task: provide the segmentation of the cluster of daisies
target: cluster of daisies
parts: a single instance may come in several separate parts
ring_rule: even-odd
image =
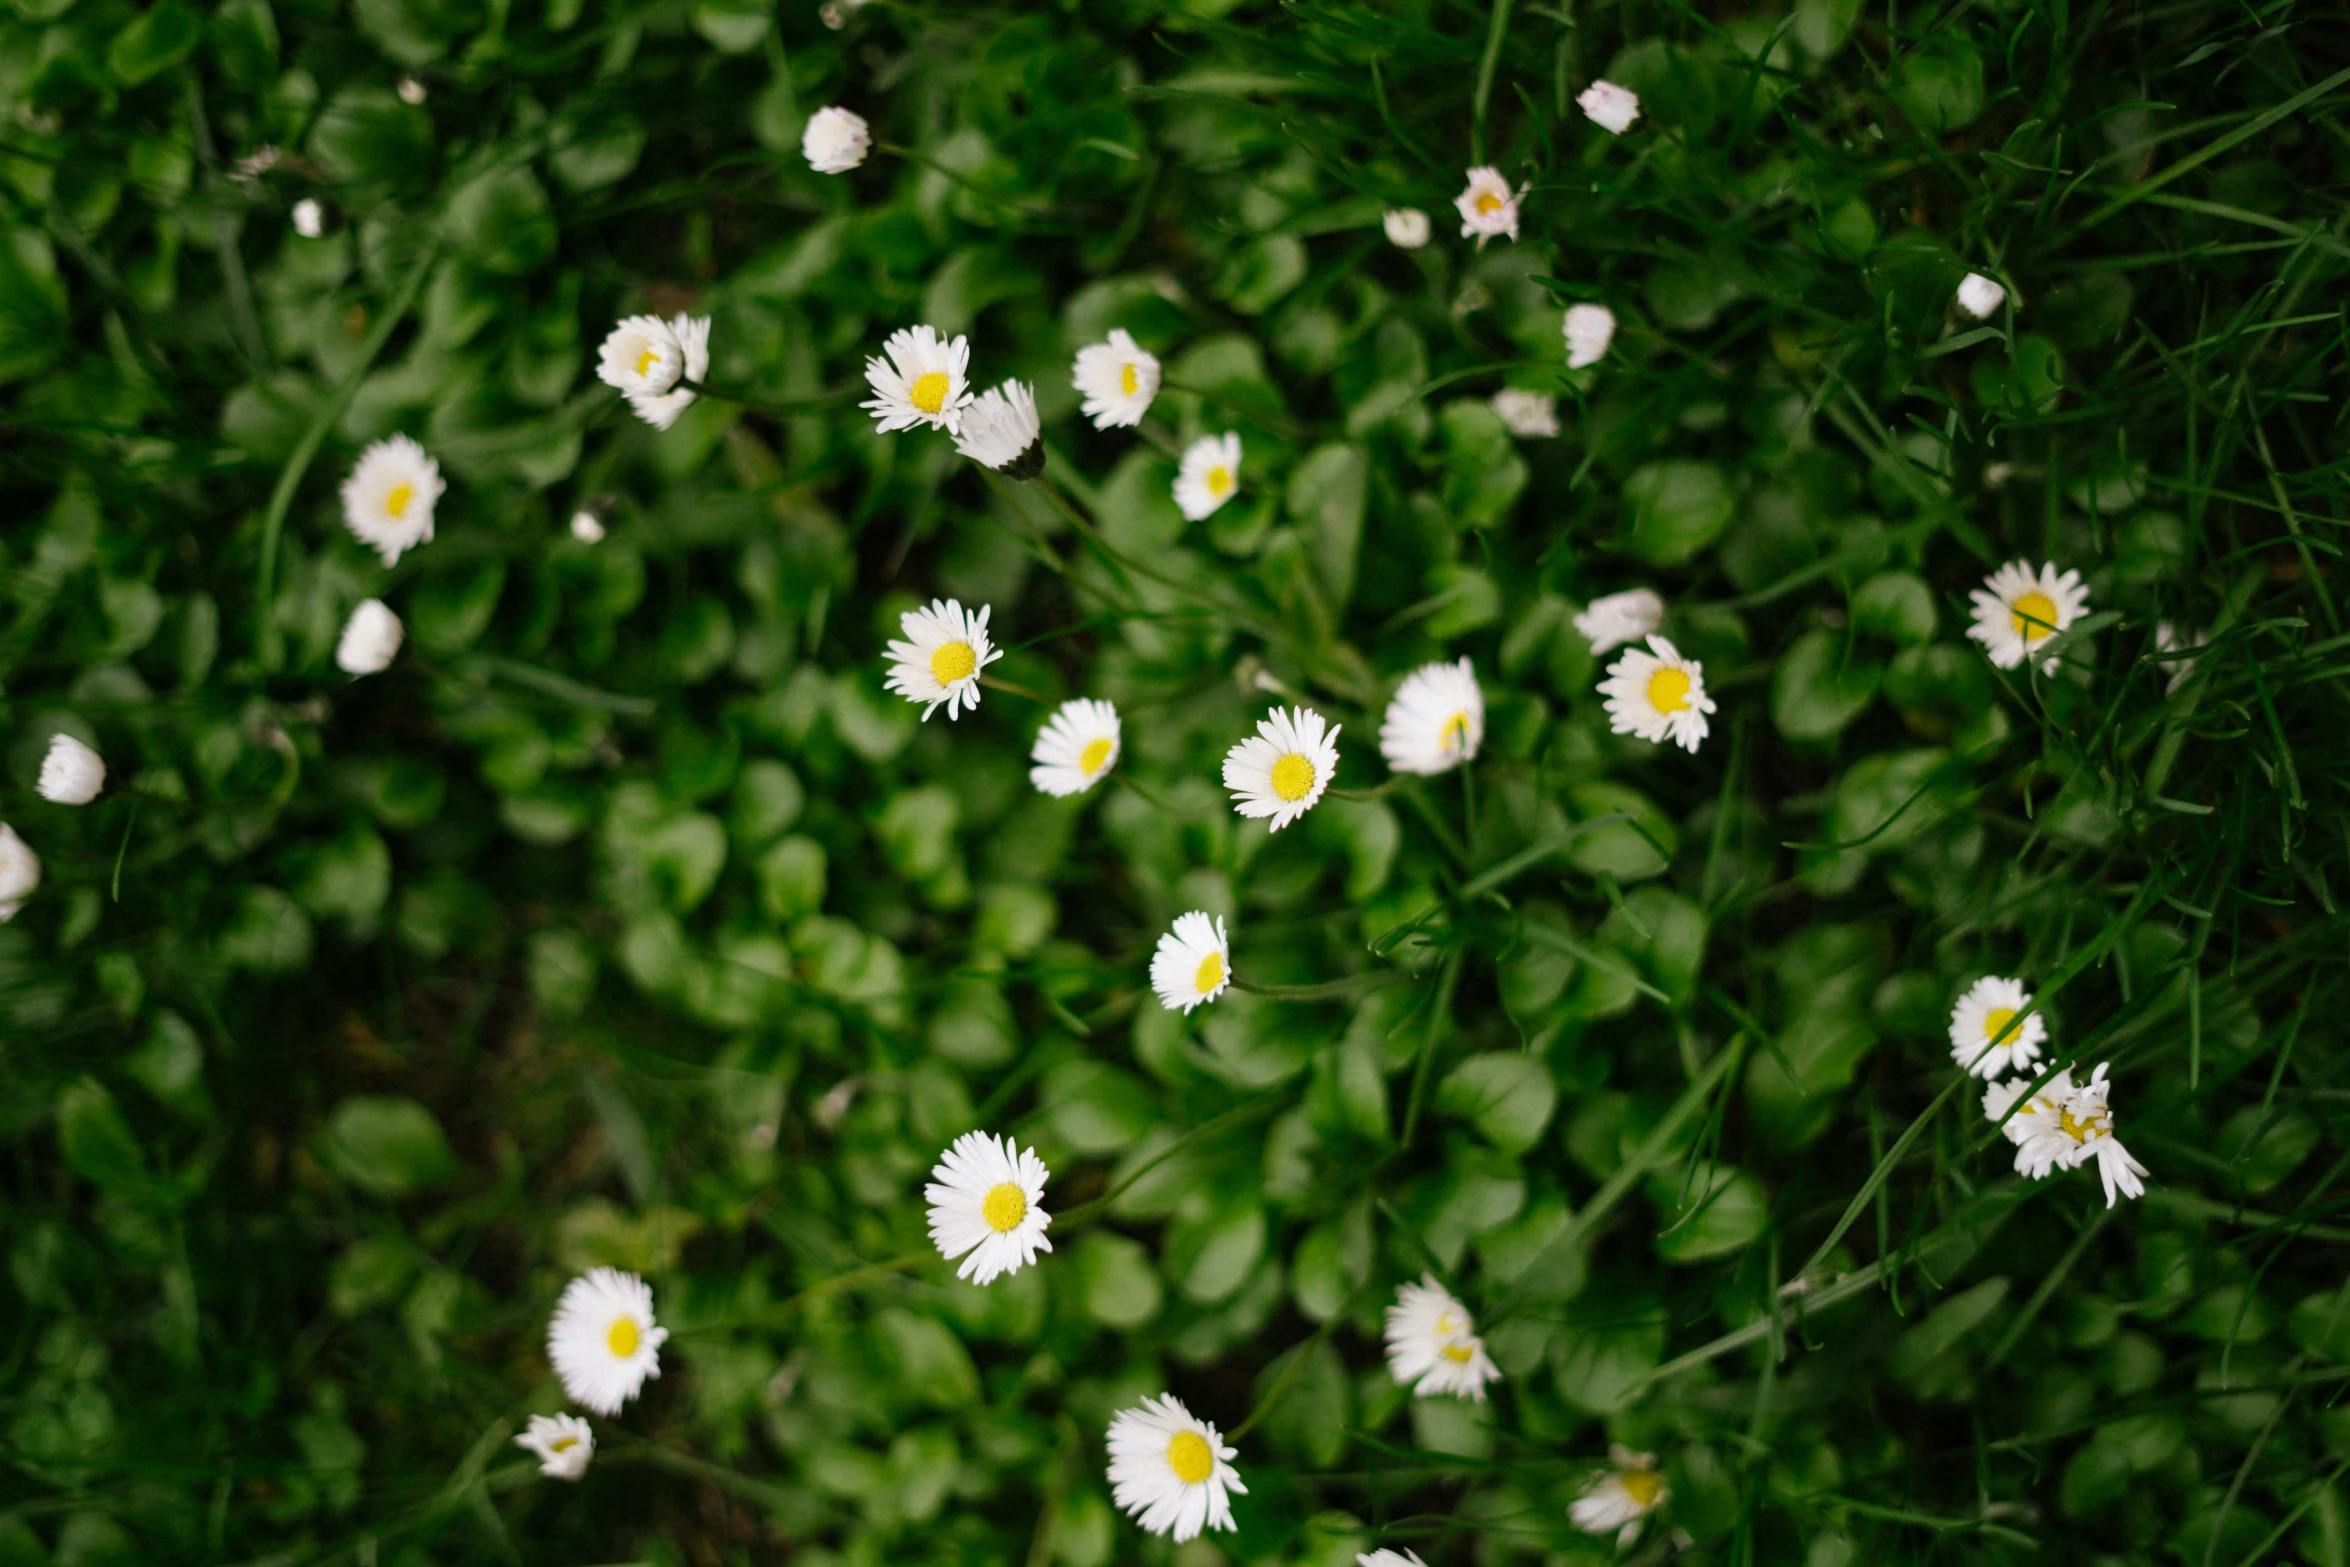
[[[2016,1172],[2038,1181],[2056,1170],[2096,1164],[2110,1209],[2121,1196],[2141,1197],[2148,1172],[2116,1137],[2109,1101],[2108,1063],[2100,1063],[2086,1082],[2076,1084],[2070,1067],[2036,1079],[2049,1034],[2044,1014],[2033,1009],[2033,996],[2017,978],[1994,976],[1978,979],[1958,1000],[1948,1026],[1954,1063],[1989,1084],[1982,1098],[1983,1111],[2015,1147]]]

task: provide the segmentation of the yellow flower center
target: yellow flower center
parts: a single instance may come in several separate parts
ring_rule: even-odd
[[[556,1439],[548,1445],[550,1453],[559,1454],[567,1451],[579,1445],[579,1439],[571,1436],[564,1436]]]
[[[1469,742],[1469,722],[1465,712],[1457,712],[1447,722],[1440,736],[1440,747],[1449,751],[1466,752]]]
[[[1226,495],[1232,490],[1234,483],[1233,475],[1228,467],[1219,465],[1209,471],[1204,482],[1210,494],[1220,498]]]
[[[1106,737],[1100,737],[1088,742],[1081,752],[1079,759],[1080,770],[1090,776],[1106,765],[1114,743]]]
[[[1657,670],[1650,678],[1647,690],[1648,701],[1659,714],[1671,714],[1689,708],[1690,677],[1685,670],[1668,666]]]
[[[1645,1509],[1654,1506],[1663,1489],[1661,1476],[1653,1470],[1636,1469],[1620,1472],[1618,1479],[1623,1491],[1634,1504]]]
[[[1485,192],[1478,195],[1474,204],[1480,215],[1489,215],[1503,207],[1503,200],[1490,192]]]
[[[1441,1352],[1443,1358],[1456,1364],[1466,1365],[1473,1359],[1476,1346],[1472,1342],[1447,1345]]]
[[[1213,991],[1222,981],[1224,973],[1222,954],[1218,952],[1210,952],[1201,961],[1195,974],[1195,988],[1201,995]]]
[[[612,1322],[607,1331],[607,1347],[614,1357],[624,1359],[634,1356],[640,1344],[641,1338],[640,1330],[633,1318],[621,1317]]]
[[[653,366],[660,361],[661,356],[657,348],[647,347],[640,354],[635,374],[640,378],[646,377]]]
[[[911,385],[908,395],[912,404],[924,413],[936,415],[941,411],[949,389],[949,378],[944,372],[932,371],[919,376]]]
[[[1441,1335],[1453,1333],[1467,1325],[1451,1312],[1443,1312],[1436,1320],[1434,1327],[1436,1332]]]
[[[2093,1117],[2088,1120],[2076,1119],[2069,1109],[2060,1110],[2060,1122],[2062,1131],[2077,1143],[2085,1143],[2104,1134],[2104,1129],[2097,1124],[2099,1118]]]
[[[989,1227],[998,1233],[1008,1233],[1018,1227],[1026,1216],[1028,1205],[1022,1188],[1010,1183],[1000,1183],[989,1190],[983,1201],[982,1214]]]
[[[2015,1009],[2002,1007],[1991,1010],[1984,1019],[1984,1034],[1986,1039],[1994,1042],[2002,1040],[2014,1031]]]
[[[1213,1472],[1214,1456],[1206,1441],[1195,1432],[1183,1431],[1172,1437],[1167,1450],[1167,1461],[1176,1478],[1185,1485],[1195,1485],[1205,1482]]]
[[[956,641],[942,645],[931,654],[930,667],[935,678],[942,686],[949,685],[972,675],[976,667],[976,655],[969,643]]]
[[[1289,753],[1278,759],[1271,769],[1270,782],[1273,790],[1280,799],[1286,802],[1294,802],[1304,798],[1314,785],[1316,776],[1312,762],[1301,753]]]
[[[1131,397],[1137,394],[1139,387],[1139,379],[1135,365],[1129,361],[1121,367],[1120,385],[1123,395]]]
[[[407,509],[415,497],[415,490],[410,484],[402,483],[393,487],[386,495],[384,503],[387,514],[395,520],[403,519]]]
[[[2057,615],[2057,607],[2047,595],[2034,591],[2019,596],[2011,605],[2011,621],[2014,631],[2028,641],[2039,641],[2053,634]]]

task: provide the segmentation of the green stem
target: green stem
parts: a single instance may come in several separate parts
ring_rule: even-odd
[[[1056,1227],[1064,1237],[1077,1226],[1093,1222],[1121,1195],[1154,1169],[1176,1156],[1193,1143],[1217,1134],[1279,1107],[1285,1098],[1281,1090],[1276,1089],[1249,1100],[1195,1128],[1143,1164],[1099,1198],[1055,1218]]]
[[[1483,163],[1485,156],[1484,130],[1491,91],[1510,16],[1512,0],[1494,0],[1487,37],[1479,65],[1473,99],[1472,154],[1476,162]]]
[[[979,678],[979,684],[987,689],[1000,690],[1032,700],[1041,704],[1050,704],[1053,699],[1029,687],[994,676],[982,674]]]
[[[699,396],[731,402],[747,408],[769,413],[786,414],[833,406],[853,398],[857,389],[853,386],[836,387],[802,397],[773,400],[755,398],[682,376],[676,385]]]
[[[1388,972],[1373,972],[1315,985],[1291,986],[1254,984],[1235,977],[1230,982],[1233,989],[1278,1000],[1309,1001],[1340,998],[1360,990],[1375,989],[1402,982],[1405,976]]]

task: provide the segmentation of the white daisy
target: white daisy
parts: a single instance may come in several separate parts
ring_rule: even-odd
[[[354,608],[339,638],[335,655],[338,666],[354,678],[377,673],[388,667],[396,656],[404,638],[404,627],[397,616],[379,599],[367,599]]]
[[[38,887],[41,879],[41,862],[32,849],[8,825],[0,824],[0,923],[11,921]]]
[[[37,788],[42,798],[51,802],[77,806],[86,805],[95,799],[104,787],[106,767],[100,754],[74,736],[60,732],[53,735],[40,770]]]
[[[1432,226],[1427,214],[1418,208],[1401,208],[1388,210],[1383,216],[1383,225],[1386,236],[1397,247],[1408,250],[1417,250],[1429,243],[1432,233]]]
[[[322,236],[324,229],[324,210],[320,202],[314,198],[303,198],[295,203],[291,211],[291,222],[297,234],[305,239],[315,239]]]
[[[1034,1149],[1020,1150],[1009,1137],[1000,1139],[975,1131],[963,1135],[942,1155],[925,1190],[930,1236],[944,1258],[964,1258],[956,1276],[983,1286],[1034,1262],[1038,1253],[1053,1250],[1046,1233],[1052,1218],[1040,1205],[1049,1173]]]
[[[1031,781],[1038,790],[1054,797],[1066,797],[1087,791],[1106,776],[1120,754],[1121,723],[1114,705],[1103,700],[1075,699],[1061,704],[1039,733],[1032,749]]]
[[[1583,612],[1573,617],[1574,629],[1588,640],[1593,656],[1601,656],[1619,646],[1643,640],[1661,628],[1666,605],[1659,595],[1647,588],[1638,588],[1594,599]]]
[[[1397,1300],[1385,1310],[1385,1346],[1390,1373],[1399,1385],[1411,1386],[1416,1397],[1453,1396],[1485,1401],[1484,1384],[1501,1376],[1474,1330],[1471,1312],[1426,1273],[1419,1284],[1405,1283],[1399,1288]]]
[[[445,487],[436,462],[411,438],[401,433],[378,441],[366,449],[341,489],[346,525],[354,535],[379,552],[386,567],[395,565],[403,551],[433,539],[434,508]]]
[[[532,1417],[525,1432],[513,1438],[515,1443],[538,1456],[542,1476],[571,1481],[579,1480],[585,1473],[594,1454],[595,1442],[592,1427],[581,1417],[564,1413],[551,1416],[537,1415]]]
[[[2011,1068],[2027,1069],[2038,1059],[2047,1036],[2045,1017],[2036,1012],[2017,1023],[2017,1015],[2030,1007],[2032,996],[2016,978],[1994,977],[1979,978],[1956,1002],[1948,1028],[1954,1062],[1988,1081],[2000,1078]]]
[[[992,607],[982,605],[975,614],[965,610],[957,600],[933,600],[929,608],[905,611],[900,621],[907,640],[888,643],[887,653],[892,663],[886,687],[925,707],[924,720],[943,702],[951,720],[981,704],[980,673],[1004,654],[991,646],[986,630]]]
[[[2020,560],[2006,563],[1986,579],[1986,587],[1970,591],[1976,619],[1965,634],[1984,645],[1993,664],[2011,670],[2042,650],[2041,645],[2085,614],[2089,596],[2077,570],[2058,573],[2052,561],[2038,568]]]
[[[2019,1174],[2042,1180],[2055,1168],[2069,1169],[2096,1162],[2110,1210],[2120,1196],[2142,1197],[2148,1170],[2133,1157],[2114,1134],[2108,1099],[2107,1063],[2100,1063],[2087,1085],[2074,1086],[2068,1070],[2058,1073],[2009,1119],[2003,1129],[2017,1146],[2015,1167]]]
[[[1116,1504],[1152,1534],[1171,1535],[1178,1545],[1199,1536],[1204,1528],[1233,1530],[1229,1493],[1247,1494],[1230,1462],[1237,1450],[1222,1446],[1216,1427],[1194,1418],[1172,1394],[1115,1413],[1107,1433],[1108,1475]]]
[[[1495,413],[1513,434],[1525,438],[1553,438],[1560,434],[1555,398],[1536,391],[1506,387],[1494,395],[1491,405]]]
[[[1257,725],[1258,735],[1239,742],[1225,757],[1221,773],[1226,787],[1235,797],[1235,812],[1249,818],[1270,817],[1269,830],[1278,831],[1313,807],[1328,788],[1339,758],[1335,742],[1340,731],[1308,708],[1286,710],[1276,707]]]
[[[871,139],[867,121],[851,111],[834,106],[817,110],[811,117],[803,133],[802,150],[812,168],[822,174],[837,175],[854,169],[866,161]]]
[[[1639,1533],[1644,1518],[1670,1498],[1653,1454],[1635,1453],[1611,1443],[1611,1468],[1594,1478],[1570,1508],[1570,1518],[1578,1529],[1597,1536],[1615,1532],[1619,1549],[1630,1545]]]
[[[1407,1550],[1401,1551],[1389,1548],[1383,1548],[1367,1553],[1358,1553],[1356,1560],[1359,1567],[1426,1567],[1425,1563],[1413,1552]]]
[[[1577,97],[1577,104],[1587,117],[1614,135],[1623,135],[1638,118],[1641,111],[1638,96],[1630,90],[1605,80],[1598,80]]]
[[[1005,472],[1010,477],[1022,480],[1034,477],[1044,466],[1044,452],[1040,439],[1040,423],[1032,389],[1016,380],[1007,380],[1001,387],[983,392],[964,410],[954,441],[958,451],[989,469]]]
[[[943,338],[927,324],[893,333],[883,344],[886,357],[870,357],[866,364],[866,377],[875,397],[860,405],[875,416],[880,433],[890,433],[924,424],[953,433],[958,433],[963,409],[973,400],[968,381],[969,346],[967,337]]]
[[[2167,671],[2165,685],[2165,695],[2175,693],[2192,674],[2200,659],[2199,650],[2207,645],[2209,632],[2198,630],[2183,633],[2171,621],[2160,621],[2155,628],[2155,647],[2158,654],[2173,654],[2186,653],[2185,657],[2165,659],[2160,667]]]
[[[644,314],[623,319],[608,335],[599,349],[598,378],[622,392],[634,411],[654,428],[666,430],[699,395],[681,381],[702,382],[708,371],[711,319],[679,315],[669,322]]]
[[[1173,487],[1173,499],[1185,518],[1196,522],[1212,514],[1236,493],[1243,445],[1238,434],[1230,432],[1220,437],[1202,437],[1184,451]]]
[[[1960,309],[1976,320],[1986,320],[1999,310],[2007,298],[2007,291],[2001,284],[1982,274],[1970,272],[1962,281],[1956,292],[1956,300]]]
[[[2028,1132],[2014,1120],[2005,1119],[2017,1100],[2025,1094],[2030,1085],[2029,1079],[2019,1077],[1991,1084],[1985,1089],[1982,1102],[1986,1119],[1998,1125],[2003,1134],[2012,1142],[2020,1143]]]
[[[1422,775],[1441,773],[1475,757],[1482,738],[1484,719],[1482,697],[1469,659],[1465,656],[1456,663],[1431,663],[1413,671],[1399,687],[1384,714],[1379,738],[1380,752],[1394,771]]]
[[[1160,937],[1150,968],[1151,983],[1166,1010],[1190,1011],[1199,1005],[1216,999],[1232,982],[1229,948],[1224,922],[1220,916],[1213,920],[1203,911],[1192,911],[1177,918],[1170,932]]]
[[[1701,663],[1682,657],[1668,640],[1653,634],[1646,638],[1649,651],[1628,647],[1608,672],[1600,687],[1613,731],[1659,743],[1670,740],[1693,754],[1709,731],[1706,716],[1716,711],[1716,705],[1705,692]]]
[[[651,1289],[640,1277],[611,1267],[598,1267],[572,1280],[564,1290],[549,1329],[548,1354],[569,1399],[595,1412],[611,1417],[640,1392],[645,1380],[659,1376],[658,1351],[668,1332],[655,1324]]]
[[[1495,167],[1482,166],[1468,170],[1466,188],[1456,199],[1456,208],[1463,220],[1462,237],[1478,237],[1480,249],[1492,237],[1505,236],[1514,242],[1518,237],[1519,204],[1530,185],[1513,194],[1509,183]]]
[[[1072,372],[1073,386],[1084,395],[1080,411],[1099,429],[1138,426],[1162,384],[1159,359],[1140,347],[1128,332],[1119,327],[1110,332],[1106,342],[1086,346],[1077,353]]]
[[[606,530],[598,518],[591,511],[582,510],[575,512],[569,523],[569,532],[576,541],[591,545],[601,542],[606,535]]]
[[[414,77],[403,77],[397,85],[396,92],[401,101],[411,106],[421,105],[427,100],[428,94],[426,87]]]
[[[1582,302],[1568,308],[1564,315],[1562,331],[1565,342],[1568,369],[1582,369],[1598,362],[1606,355],[1616,329],[1616,321],[1611,311],[1602,306]]]

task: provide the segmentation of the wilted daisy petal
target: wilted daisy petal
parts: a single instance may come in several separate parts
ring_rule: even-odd
[[[446,489],[435,461],[411,438],[403,434],[382,439],[369,446],[340,488],[347,528],[362,541],[378,551],[385,566],[395,565],[403,552],[433,538],[435,504]]]
[[[963,1258],[956,1276],[984,1286],[1003,1274],[1017,1271],[1053,1248],[1045,1233],[1052,1220],[1040,1204],[1049,1172],[1033,1149],[1022,1151],[1010,1140],[972,1131],[959,1138],[941,1158],[925,1190],[930,1236],[944,1258]]]
[[[1413,1551],[1382,1548],[1368,1553],[1358,1553],[1356,1560],[1359,1567],[1426,1567],[1425,1563]]]
[[[1041,730],[1032,749],[1031,783],[1040,791],[1060,798],[1087,791],[1107,775],[1119,756],[1122,726],[1115,707],[1105,700],[1077,699],[1062,703]]]
[[[860,406],[873,414],[882,433],[891,433],[923,424],[955,434],[959,429],[962,412],[973,398],[968,383],[969,340],[963,336],[946,340],[927,324],[897,331],[884,342],[884,357],[868,357],[865,374],[874,396]]]
[[[2018,1022],[2017,1017],[2031,1006],[2032,996],[2014,977],[1981,977],[1961,996],[1953,1011],[1948,1029],[1954,1063],[1987,1080],[1999,1078],[2009,1070],[2027,1068],[2039,1057],[2048,1033],[2044,1016],[2036,1012]]]
[[[1660,596],[1648,588],[1638,588],[1592,600],[1583,612],[1573,617],[1574,628],[1588,640],[1593,656],[1601,656],[1619,646],[1643,640],[1661,628],[1665,606]]]
[[[1172,495],[1184,518],[1198,522],[1213,513],[1236,493],[1243,445],[1237,432],[1217,437],[1203,437],[1184,450]]]
[[[1258,725],[1258,735],[1241,741],[1227,753],[1222,770],[1223,783],[1234,796],[1235,811],[1247,818],[1270,818],[1269,830],[1278,831],[1313,807],[1330,785],[1339,758],[1335,742],[1340,731],[1308,708],[1274,709]]]
[[[645,1380],[659,1376],[658,1351],[668,1334],[655,1323],[651,1290],[639,1276],[609,1267],[599,1267],[572,1280],[565,1288],[549,1328],[548,1354],[568,1397],[594,1412],[612,1416],[639,1393]]]
[[[1494,412],[1514,435],[1526,438],[1554,438],[1561,432],[1556,411],[1556,399],[1546,394],[1530,390],[1507,388],[1496,393],[1491,403]]]
[[[1497,1380],[1501,1373],[1486,1353],[1469,1310],[1428,1274],[1417,1284],[1406,1282],[1385,1314],[1385,1352],[1391,1375],[1397,1384],[1412,1387],[1416,1397],[1455,1396],[1484,1402],[1486,1382]]]
[[[680,315],[669,321],[642,315],[625,319],[609,333],[599,350],[597,371],[599,379],[621,391],[637,414],[658,429],[668,429],[698,395],[681,381],[701,382],[708,372],[710,319]]]
[[[1468,657],[1453,663],[1433,663],[1416,670],[1400,685],[1383,718],[1379,739],[1382,755],[1396,772],[1430,775],[1446,771],[1475,756],[1482,738],[1484,719],[1483,700]]]
[[[1683,658],[1669,641],[1657,635],[1648,636],[1648,651],[1628,647],[1599,686],[1613,732],[1659,743],[1669,740],[1694,753],[1709,731],[1706,716],[1717,709],[1705,690],[1700,662]]]
[[[1480,247],[1491,237],[1505,236],[1514,242],[1518,237],[1519,203],[1526,191],[1512,192],[1510,185],[1497,168],[1482,166],[1468,170],[1466,187],[1456,199],[1456,208],[1463,220],[1462,237],[1477,237]]]
[[[1083,396],[1081,411],[1099,429],[1138,426],[1154,399],[1161,385],[1161,366],[1157,358],[1143,349],[1124,328],[1112,329],[1106,341],[1080,349],[1072,369],[1072,384]]]
[[[1222,917],[1212,919],[1202,910],[1180,915],[1169,932],[1161,937],[1153,956],[1150,972],[1152,986],[1166,1009],[1186,1012],[1221,995],[1232,982],[1228,941]]]
[[[1199,1536],[1204,1529],[1233,1530],[1229,1494],[1247,1492],[1230,1462],[1237,1451],[1223,1446],[1215,1427],[1197,1419],[1170,1394],[1115,1414],[1107,1432],[1108,1474],[1116,1504],[1152,1534],[1170,1535],[1178,1545]]]
[[[355,678],[381,672],[396,656],[404,638],[404,629],[398,617],[379,599],[367,599],[354,608],[339,638],[335,655],[338,667]]]
[[[1991,661],[2000,668],[2013,669],[2045,650],[2043,644],[2084,615],[2090,597],[2078,571],[2058,572],[2053,561],[2036,568],[2025,560],[2007,562],[1987,578],[1984,587],[1970,592],[1975,618],[1965,635],[1983,644]]]
[[[595,1451],[593,1429],[585,1419],[566,1413],[551,1416],[537,1415],[532,1417],[525,1432],[514,1438],[515,1444],[533,1452],[540,1460],[540,1473],[546,1477],[576,1482],[585,1474]]]
[[[2148,1169],[2136,1160],[2114,1134],[2106,1063],[2099,1064],[2088,1084],[2074,1085],[2069,1069],[2058,1073],[2014,1113],[2005,1125],[2011,1141],[2017,1143],[2016,1172],[2033,1179],[2043,1179],[2056,1168],[2070,1169],[2095,1162],[2110,1210],[2121,1196],[2142,1197]]]
[[[1960,309],[1974,319],[1984,320],[1996,313],[2006,300],[2007,291],[2001,284],[1979,273],[1969,273],[1962,281],[1957,289],[1956,298]]]
[[[1581,369],[1596,363],[1605,357],[1616,330],[1616,321],[1611,311],[1600,305],[1583,303],[1569,307],[1564,316],[1563,327],[1568,369]]]
[[[2175,693],[2192,674],[2200,661],[2200,650],[2208,644],[2209,631],[2199,630],[2183,632],[2171,621],[2161,621],[2156,625],[2154,641],[2157,653],[2170,655],[2185,654],[2189,656],[2165,659],[2162,667],[2166,668],[2165,694]]]
[[[1623,135],[1638,118],[1641,111],[1638,96],[1630,90],[1605,80],[1598,80],[1576,98],[1578,106],[1587,117],[1614,135]]]
[[[1040,439],[1040,424],[1032,389],[1015,380],[1007,380],[1001,387],[983,392],[963,411],[960,428],[954,438],[958,451],[985,467],[1005,472],[1009,477],[1023,480],[1034,477],[1043,468],[1044,454]]]
[[[821,174],[836,175],[853,170],[865,161],[870,145],[869,127],[863,118],[848,110],[834,106],[819,109],[811,117],[803,133],[802,150],[811,167]]]
[[[1428,214],[1418,208],[1400,208],[1387,211],[1383,217],[1383,226],[1387,238],[1400,249],[1414,250],[1424,247],[1431,239],[1432,227]]]
[[[99,753],[73,736],[61,732],[53,735],[39,774],[37,788],[42,798],[57,803],[78,806],[89,804],[103,790],[106,774],[105,764]]]
[[[991,646],[988,635],[989,606],[980,606],[974,615],[952,599],[903,613],[900,624],[907,640],[889,642],[887,652],[891,665],[886,687],[925,707],[924,721],[943,703],[952,721],[981,701],[980,673],[1004,654]]]
[[[1616,1534],[1619,1547],[1631,1545],[1645,1517],[1669,1500],[1669,1492],[1657,1470],[1655,1455],[1631,1452],[1617,1445],[1611,1448],[1611,1468],[1592,1479],[1570,1509],[1570,1518],[1578,1529],[1594,1535]]]
[[[8,825],[0,824],[0,923],[6,923],[14,917],[39,886],[41,878],[41,862],[32,849]]]

